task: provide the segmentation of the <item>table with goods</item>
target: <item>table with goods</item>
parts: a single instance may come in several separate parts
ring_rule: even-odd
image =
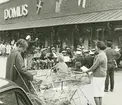
[[[34,95],[41,99],[44,105],[82,105],[82,101],[80,97],[81,94],[86,100],[87,101],[87,105],[91,105],[88,99],[82,90],[81,87],[87,84],[90,84],[91,80],[91,76],[86,73],[84,73],[76,71],[75,72],[69,69],[69,71],[68,73],[64,73],[54,72],[54,71],[50,69],[38,70],[30,70],[29,72],[33,74],[34,76],[34,81],[30,81],[30,82],[32,89]],[[76,100],[79,100],[80,103],[77,104]],[[79,91],[81,92],[78,92]]]

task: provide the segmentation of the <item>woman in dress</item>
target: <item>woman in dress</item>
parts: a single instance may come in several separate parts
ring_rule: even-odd
[[[107,57],[104,51],[106,48],[105,44],[103,43],[105,42],[99,41],[98,40],[96,47],[97,52],[98,50],[98,55],[95,57],[94,62],[92,66],[87,72],[91,72],[92,70],[93,74],[93,84],[94,98],[96,105],[102,105],[102,98],[104,95],[104,87],[106,74],[107,68]]]
[[[27,87],[25,87],[25,85],[17,71],[18,69],[19,72],[28,86],[29,86],[28,80],[31,80],[29,81],[33,80],[33,76],[29,73],[28,72],[26,68],[25,67],[24,60],[21,55],[22,52],[26,51],[26,50],[28,46],[27,42],[23,39],[21,39],[17,41],[16,46],[17,46],[15,50],[12,51],[10,55],[9,55],[7,59],[6,70],[6,79],[8,79],[14,82],[27,91],[28,91]],[[16,67],[17,69],[16,71]]]

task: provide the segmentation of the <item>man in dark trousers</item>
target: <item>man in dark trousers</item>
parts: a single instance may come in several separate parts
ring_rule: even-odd
[[[105,51],[107,56],[108,62],[108,67],[107,74],[105,82],[105,92],[108,92],[109,84],[109,77],[110,79],[110,91],[113,92],[114,86],[114,71],[116,67],[116,61],[115,63],[116,59],[117,55],[118,57],[118,53],[114,51],[114,49],[112,47],[112,41],[108,40],[110,41],[107,41],[107,49]]]

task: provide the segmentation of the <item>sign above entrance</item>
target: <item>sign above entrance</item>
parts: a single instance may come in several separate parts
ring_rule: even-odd
[[[5,9],[4,12],[4,18],[5,20],[10,19],[12,19],[24,16],[28,15],[28,5],[26,4],[19,6],[8,9]]]

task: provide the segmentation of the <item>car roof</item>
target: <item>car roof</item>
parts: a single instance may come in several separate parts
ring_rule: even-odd
[[[11,81],[0,77],[0,93],[8,90],[16,88],[20,88],[18,85]]]

